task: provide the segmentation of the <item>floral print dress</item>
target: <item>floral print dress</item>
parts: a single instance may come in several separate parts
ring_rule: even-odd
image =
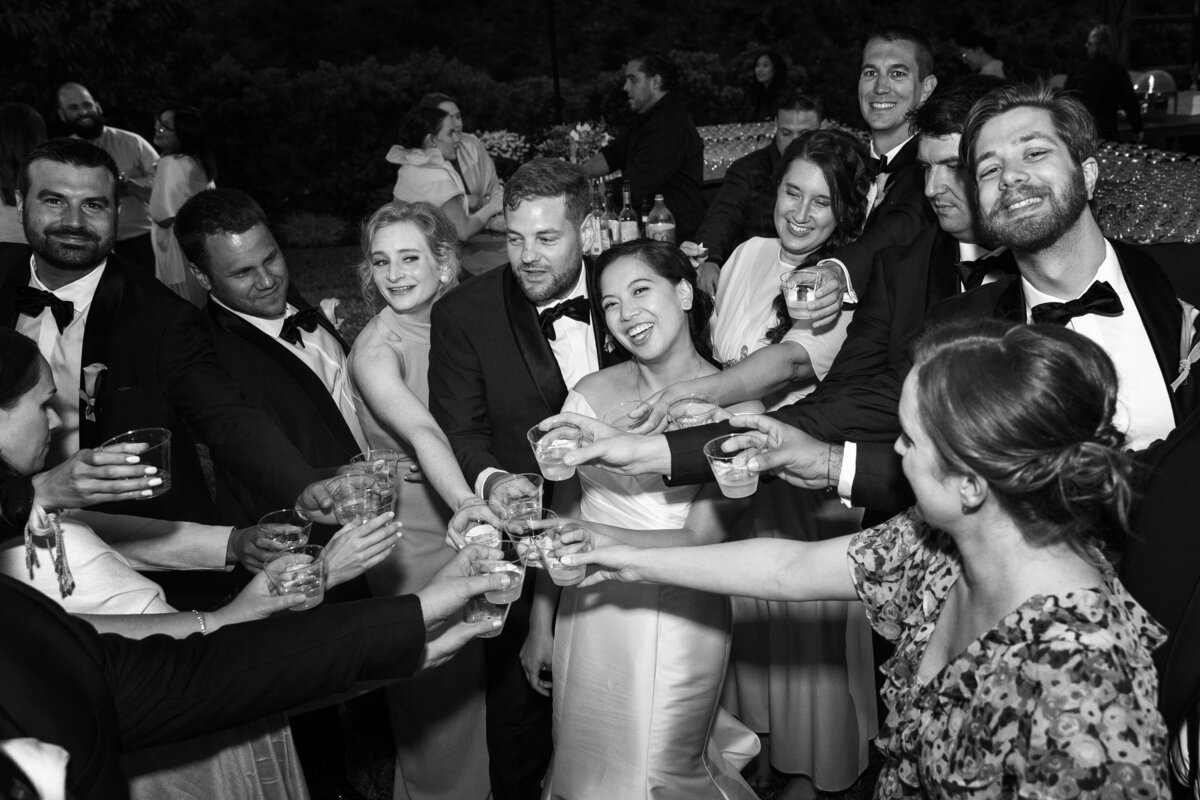
[[[896,654],[882,667],[886,680],[882,694],[890,712],[876,743],[886,758],[877,787],[878,798],[1169,798],[1166,781],[1166,729],[1156,708],[1158,688],[1150,653],[1166,636],[1109,570],[1099,587],[1031,597],[953,659],[928,684],[918,682],[917,670],[948,593],[962,571],[959,553],[948,536],[928,527],[914,509],[854,536],[848,548],[852,577],[875,631],[896,644]]]

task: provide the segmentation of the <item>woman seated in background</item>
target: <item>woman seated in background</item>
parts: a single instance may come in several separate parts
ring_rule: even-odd
[[[975,321],[930,332],[917,346],[915,365],[904,384],[899,410],[902,435],[895,445],[918,504],[890,521],[854,535],[822,542],[759,540],[707,547],[649,550],[610,545],[570,559],[602,568],[586,580],[653,581],[774,599],[862,598],[875,631],[896,643],[896,654],[882,668],[888,717],[876,743],[886,759],[877,784],[877,797],[1166,797],[1166,733],[1157,705],[1157,680],[1150,655],[1165,635],[1116,578],[1104,549],[1121,545],[1132,496],[1124,436],[1113,425],[1118,380],[1110,359],[1094,342],[1062,327]],[[741,418],[733,424],[767,433],[767,446],[786,449],[794,429],[766,417]]]
[[[148,209],[154,224],[153,237],[157,278],[178,295],[198,306],[204,304],[207,293],[191,273],[174,234],[173,225],[176,214],[188,199],[202,190],[215,186],[216,170],[215,158],[208,143],[204,123],[198,110],[191,106],[162,110],[156,119],[154,143],[161,155],[157,165]]]
[[[0,106],[0,243],[26,244],[26,240],[21,219],[16,207],[16,192],[22,162],[29,151],[47,140],[45,121],[35,109],[25,103],[6,103]]]
[[[754,59],[751,79],[746,90],[745,104],[741,116],[741,122],[753,122],[774,121],[776,114],[776,106],[780,98],[787,89],[789,84],[786,64],[782,56],[774,50],[765,49],[760,51]]]
[[[443,213],[429,203],[392,202],[380,207],[362,226],[362,260],[357,270],[363,294],[370,307],[384,306],[356,338],[348,360],[357,414],[370,447],[400,452],[407,476],[397,484],[405,533],[390,556],[366,575],[374,596],[402,595],[418,590],[455,555],[444,539],[451,511],[474,497],[446,438],[427,408],[431,308],[435,301],[458,283],[459,267],[456,230]],[[395,798],[406,800],[486,800],[490,791],[485,735],[482,646],[469,644],[452,662],[387,689],[396,748]]]
[[[463,180],[467,195],[467,213],[476,212],[489,201],[492,196],[501,192],[502,188],[493,160],[479,138],[464,131],[462,113],[455,99],[443,93],[429,93],[422,97],[419,104],[428,107],[439,108],[447,113],[451,121],[456,142],[454,153],[450,158],[452,166]],[[502,220],[502,215],[492,219]]]
[[[400,165],[393,193],[395,200],[405,202],[427,202],[440,209],[453,225],[459,240],[465,240],[482,231],[493,215],[502,212],[502,192],[495,192],[474,211],[469,210],[469,193],[460,174],[451,164],[456,154],[459,130],[448,112],[442,107],[417,106],[407,113],[400,124],[399,144],[392,146],[386,157],[388,162]]]
[[[181,639],[196,633],[208,634],[230,624],[260,619],[303,602],[303,595],[270,596],[265,572],[260,574],[229,604],[212,612],[177,611],[166,603],[162,589],[135,569],[224,569],[233,562],[233,537],[253,535],[257,529],[241,529],[113,515],[73,507],[70,499],[35,490],[34,504],[25,528],[25,539],[0,543],[0,573],[31,586],[102,631],[137,639],[160,633]],[[196,739],[140,751],[125,757],[133,797],[147,800],[183,796],[267,800],[309,797],[285,716],[276,716]],[[32,340],[10,330],[0,330],[0,476],[9,477],[37,474],[42,469],[51,433],[60,421],[49,403],[55,392],[51,371]],[[353,578],[384,558],[395,542],[399,526],[382,516],[362,526],[337,532],[327,548],[327,589]],[[91,451],[82,451],[54,470],[60,476],[73,475],[74,462],[92,458]],[[155,479],[126,478],[132,495],[140,494]],[[132,454],[137,446],[121,445],[124,454]],[[56,506],[55,514],[42,509],[42,503]]]

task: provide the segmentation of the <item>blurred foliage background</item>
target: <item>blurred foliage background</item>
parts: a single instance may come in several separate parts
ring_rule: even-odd
[[[556,123],[548,19],[555,13],[564,122],[596,120],[618,129],[628,118],[619,70],[630,55],[644,46],[672,51],[697,124],[735,121],[758,49],[772,46],[824,97],[830,117],[851,125],[860,124],[854,90],[863,38],[882,22],[910,24],[928,33],[935,45],[939,77],[946,81],[963,72],[953,36],[974,26],[995,36],[1009,71],[1027,79],[1065,71],[1082,56],[1086,32],[1106,12],[1095,0],[982,2],[847,0],[658,0],[654,5],[602,0],[587,3],[379,0],[5,0],[0,9],[0,100],[29,102],[56,128],[54,88],[67,79],[85,83],[104,107],[108,123],[150,136],[154,114],[165,105],[199,106],[216,146],[222,184],[247,189],[273,214],[330,214],[352,223],[389,197],[396,169],[383,160],[401,115],[428,91],[443,91],[458,98],[468,130],[511,130],[534,141]],[[1173,61],[1152,43],[1133,41],[1130,51],[1137,60]],[[1188,33],[1157,34],[1169,50],[1186,45]]]

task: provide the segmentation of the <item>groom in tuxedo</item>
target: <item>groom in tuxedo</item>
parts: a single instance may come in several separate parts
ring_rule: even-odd
[[[331,469],[348,462],[366,447],[351,395],[346,359],[350,347],[322,311],[310,305],[291,282],[285,257],[271,232],[264,211],[251,197],[235,189],[208,189],[190,198],[179,211],[174,224],[176,237],[196,279],[209,293],[206,310],[220,363],[242,387],[248,402],[271,416],[312,467]],[[277,507],[226,469],[216,470],[216,501],[221,520],[242,525],[254,525],[262,515]]]
[[[555,159],[539,159],[522,166],[504,186],[504,203],[509,266],[489,271],[462,284],[433,306],[429,378],[430,411],[447,435],[467,480],[485,499],[496,482],[508,474],[539,472],[525,433],[531,426],[560,410],[570,388],[585,375],[615,361],[604,347],[603,313],[598,309],[598,293],[582,256],[592,243],[588,224],[589,186],[583,169]],[[497,800],[536,798],[551,754],[549,700],[529,687],[518,656],[527,633],[533,581],[527,581],[521,599],[511,606],[502,635],[487,642],[487,722],[492,789]]]

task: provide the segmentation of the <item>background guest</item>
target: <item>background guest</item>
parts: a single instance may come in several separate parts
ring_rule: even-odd
[[[1141,142],[1143,125],[1140,106],[1127,71],[1112,60],[1116,42],[1112,30],[1106,25],[1097,25],[1089,32],[1086,42],[1087,59],[1071,69],[1063,86],[1064,90],[1075,93],[1093,116],[1100,139],[1119,142],[1118,121],[1118,110],[1124,110],[1135,139]]]
[[[407,112],[400,125],[399,144],[392,146],[386,157],[388,162],[400,165],[392,195],[399,202],[428,202],[441,210],[455,227],[460,240],[468,239],[483,229],[491,217],[502,210],[502,196],[495,192],[474,211],[469,208],[468,190],[460,173],[453,165],[461,130],[461,118],[457,125],[449,112],[439,107],[418,106]]]
[[[462,113],[455,99],[443,93],[430,93],[421,98],[420,105],[442,109],[449,115],[456,139],[456,147],[450,162],[463,180],[467,193],[468,213],[474,213],[484,206],[502,188],[492,159],[479,138],[464,131]],[[489,223],[502,223],[502,216],[498,212]],[[502,224],[497,229],[502,230]]]
[[[976,29],[973,29],[955,39],[962,49],[960,55],[961,59],[970,69],[983,75],[988,75],[1000,78],[1005,78],[1004,65],[1003,61],[995,57],[996,47],[996,39]]]
[[[349,358],[355,403],[369,447],[400,452],[404,479],[397,484],[405,531],[393,556],[367,574],[374,596],[401,596],[421,587],[455,555],[444,542],[451,509],[474,497],[444,434],[427,409],[431,308],[440,297],[458,284],[457,236],[452,224],[437,208],[427,203],[390,203],[379,208],[362,226],[362,260],[357,270],[364,295],[373,307],[381,298],[385,306],[359,333]],[[490,793],[484,705],[482,643],[468,646],[454,661],[387,689],[396,752],[395,799],[486,800]]]
[[[156,169],[149,207],[154,224],[154,244],[157,278],[178,295],[198,306],[204,303],[207,293],[188,268],[173,229],[176,214],[189,198],[204,189],[213,187],[216,176],[216,165],[201,116],[194,107],[161,110],[156,121],[154,141],[161,155]]]
[[[6,103],[0,106],[0,243],[26,244],[26,239],[17,206],[16,191],[22,162],[28,152],[46,140],[46,128],[43,118],[33,107],[23,103]]]
[[[754,58],[752,79],[746,91],[746,103],[739,119],[743,122],[758,122],[771,119],[777,108],[779,100],[789,87],[787,66],[782,56],[774,50],[763,49]]]

